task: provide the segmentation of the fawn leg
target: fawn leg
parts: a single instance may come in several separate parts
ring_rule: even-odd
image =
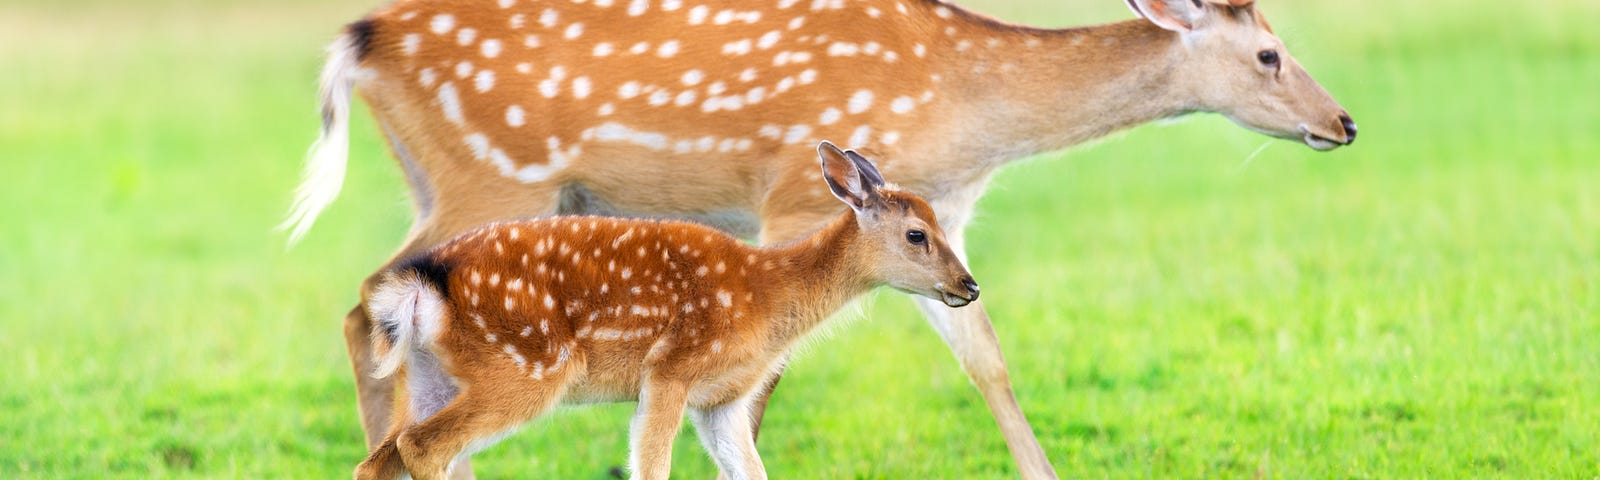
[[[668,480],[670,472],[673,441],[680,427],[687,400],[687,387],[684,383],[656,378],[647,378],[630,429],[630,467],[633,479],[656,480]]]
[[[691,418],[702,444],[719,468],[719,477],[731,480],[765,480],[767,476],[762,462],[757,451],[751,430],[752,394],[723,405],[706,408],[689,408]]]

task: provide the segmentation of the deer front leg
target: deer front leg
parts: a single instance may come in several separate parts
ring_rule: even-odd
[[[687,400],[687,385],[681,382],[656,378],[647,378],[639,399],[639,403],[630,425],[630,469],[634,480],[668,480],[670,472],[673,441],[680,427]]]
[[[980,301],[959,309],[953,309],[938,301],[919,297],[915,299],[928,320],[957,358],[971,381],[976,385],[990,409],[1019,468],[1022,477],[1028,479],[1057,479],[1053,468],[1034,434],[1019,405],[1012,389],[1006,365],[990,320]]]
[[[762,462],[756,449],[752,430],[751,413],[753,394],[724,405],[706,408],[690,408],[690,416],[702,444],[719,468],[719,478],[731,480],[765,480],[767,476]]]

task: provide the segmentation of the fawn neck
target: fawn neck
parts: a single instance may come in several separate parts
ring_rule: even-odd
[[[951,147],[958,158],[975,159],[981,168],[990,168],[1035,154],[1058,150],[1155,119],[1177,116],[1195,109],[1176,67],[1185,54],[1179,36],[1140,19],[1096,26],[1053,30],[1014,26],[969,14],[958,17],[968,31],[984,34],[946,35],[939,51],[944,57],[940,61],[946,98],[963,99],[956,110],[967,126],[959,129]]]
[[[808,237],[787,245],[763,249],[757,253],[756,266],[763,266],[771,261],[772,269],[760,268],[749,284],[772,286],[763,301],[771,313],[768,327],[770,344],[774,349],[781,349],[806,335],[852,299],[871,290],[881,283],[866,266],[869,259],[866,250],[861,244],[863,237],[858,225],[855,212],[851,211],[839,217]]]

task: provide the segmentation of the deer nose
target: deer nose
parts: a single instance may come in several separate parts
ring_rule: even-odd
[[[1349,114],[1344,114],[1340,116],[1341,124],[1346,135],[1345,145],[1348,145],[1353,143],[1357,135],[1357,126]]]
[[[970,275],[963,278],[961,282],[964,288],[971,294],[971,298],[968,300],[977,300],[980,293],[980,287]]]

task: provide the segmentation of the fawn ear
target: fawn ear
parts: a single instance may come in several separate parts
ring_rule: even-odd
[[[880,178],[873,167],[871,177],[849,156],[855,153],[842,151],[831,142],[823,141],[817,148],[823,171],[823,177],[833,195],[859,213],[875,203],[879,197],[876,186],[870,178]]]
[[[844,152],[847,158],[855,164],[860,172],[864,181],[874,187],[882,187],[886,185],[886,181],[873,162],[852,150],[848,150]]]

